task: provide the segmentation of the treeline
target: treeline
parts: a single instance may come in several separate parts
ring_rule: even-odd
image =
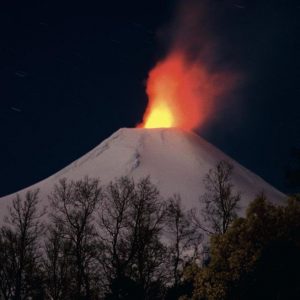
[[[60,180],[48,197],[49,206],[44,209],[38,191],[28,191],[23,199],[18,194],[12,202],[4,223],[0,229],[0,299],[103,299],[107,300],[122,299],[291,299],[300,292],[298,285],[300,265],[299,261],[300,239],[300,205],[296,198],[291,198],[285,206],[276,207],[268,203],[262,194],[250,205],[245,218],[238,218],[240,194],[235,192],[231,183],[232,166],[223,160],[204,177],[206,193],[200,197],[202,209],[184,210],[179,194],[166,201],[147,177],[136,182],[128,177],[123,177],[105,186],[101,185],[99,180],[90,178],[74,181]]]

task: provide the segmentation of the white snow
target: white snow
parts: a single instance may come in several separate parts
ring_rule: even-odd
[[[57,173],[44,180],[18,192],[22,196],[27,190],[40,189],[40,196],[45,207],[48,202],[47,196],[55,184],[62,178],[77,180],[86,176],[99,178],[104,185],[122,175],[127,175],[136,179],[149,175],[153,183],[157,185],[163,197],[169,197],[176,193],[180,193],[185,208],[199,207],[199,197],[205,192],[203,181],[205,174],[221,160],[226,160],[233,164],[234,170],[232,182],[235,187],[242,195],[241,207],[243,212],[256,195],[262,191],[267,195],[268,199],[275,203],[281,203],[286,196],[274,188],[261,178],[245,168],[197,135],[178,129],[130,129],[124,128],[119,130],[88,153]],[[11,203],[16,193],[0,198],[0,223],[7,211],[7,205]]]

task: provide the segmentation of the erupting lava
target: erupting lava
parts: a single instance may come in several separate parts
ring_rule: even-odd
[[[150,71],[147,83],[148,106],[144,115],[142,124],[137,127],[148,128],[176,127],[189,130],[199,127],[208,113],[214,88],[211,80],[213,76],[208,74],[204,67],[200,69],[199,64],[194,64],[187,61],[184,55],[180,52],[174,52],[164,60],[160,62]]]

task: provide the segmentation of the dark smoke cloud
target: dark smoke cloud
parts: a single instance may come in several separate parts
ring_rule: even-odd
[[[226,15],[228,10],[236,10],[230,1],[189,0],[183,0],[178,2],[172,22],[168,27],[161,31],[160,35],[166,44],[166,50],[167,54],[178,51],[183,52],[188,61],[193,65],[197,65],[201,71],[204,68],[211,78],[217,81],[215,85],[217,90],[223,91],[219,95],[215,96],[212,105],[212,112],[204,124],[201,125],[201,133],[208,129],[214,121],[223,115],[229,110],[230,114],[241,115],[242,106],[240,93],[246,81],[245,73],[239,68],[232,51],[233,47],[231,46],[226,34]],[[242,120],[237,117],[231,123],[232,127],[236,126]]]
[[[228,50],[224,46],[225,42],[224,29],[222,25],[226,10],[227,5],[222,1],[196,0],[185,0],[179,1],[174,15],[174,19],[167,32],[169,43],[169,51],[176,49],[182,49],[191,60],[199,60],[209,68],[221,68],[228,54]]]
[[[208,64],[212,64],[212,59],[216,57],[217,40],[213,32],[213,18],[212,7],[209,6],[209,1],[203,1],[190,0],[186,1],[181,1],[178,5],[175,15],[174,22],[171,27],[171,41],[170,48],[183,50],[191,60],[196,60],[200,59],[204,61]]]
[[[299,1],[295,0],[286,1],[280,0],[267,1],[257,0],[202,0],[179,1],[174,19],[168,28],[162,31],[162,37],[168,52],[176,48],[182,49],[190,60],[204,65],[211,72],[224,72],[235,78],[235,88],[218,99],[215,112],[200,129],[199,133],[210,141],[271,182],[282,188],[284,164],[290,148],[299,146],[299,90]]]

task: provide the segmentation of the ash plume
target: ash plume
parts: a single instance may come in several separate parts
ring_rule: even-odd
[[[243,80],[242,74],[232,67],[232,59],[227,59],[228,54],[228,50],[223,50],[222,43],[224,39],[220,33],[221,29],[218,20],[223,17],[224,11],[219,1],[215,1],[185,0],[178,3],[172,23],[160,32],[160,36],[167,43],[166,54],[150,72],[149,79],[153,85],[153,74],[157,68],[163,69],[166,64],[175,56],[182,56],[181,66],[183,70],[182,80],[178,80],[179,83],[185,81],[185,85],[177,91],[171,91],[175,96],[172,104],[169,98],[167,105],[172,108],[184,107],[185,93],[194,102],[193,106],[197,105],[198,117],[198,121],[186,127],[182,121],[171,123],[175,127],[180,127],[186,129],[196,129],[203,126],[207,120],[214,117],[226,104],[226,99],[230,98],[230,94],[240,85]],[[147,120],[151,114],[151,107],[159,105],[152,98],[153,93],[148,93],[149,101],[143,123],[146,124]],[[188,118],[189,110],[179,113],[181,121],[184,114]],[[190,85],[187,84],[186,74],[192,74],[191,81]],[[169,74],[162,74],[157,80],[161,80]],[[191,106],[190,100],[185,104]],[[175,115],[174,120],[179,119]],[[191,90],[193,94],[191,98]]]

